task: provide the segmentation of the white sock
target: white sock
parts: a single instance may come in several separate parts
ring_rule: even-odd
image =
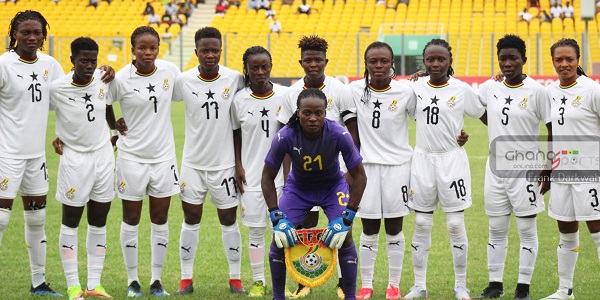
[[[253,281],[261,281],[266,284],[265,280],[264,269],[264,254],[265,256],[264,243],[265,227],[249,227],[249,245],[248,249],[250,261],[253,277]]]
[[[0,246],[2,242],[3,231],[4,232],[8,224],[11,212],[10,210],[2,208],[0,208]]]
[[[451,212],[446,214],[447,220],[447,226],[450,237],[450,242],[453,256],[455,279],[455,288],[460,287],[466,287],[466,275],[468,252],[468,241],[464,223],[464,212]]]
[[[192,225],[185,223],[185,220],[182,225],[180,236],[180,255],[181,275],[181,279],[192,279],[193,273],[193,268],[195,256],[198,244],[199,234],[199,230],[200,224],[194,224]]]
[[[371,235],[367,235],[363,232],[360,237],[359,253],[360,265],[360,271],[362,286],[364,288],[373,288],[372,283],[373,283],[374,269],[376,259],[378,251],[378,234]]]
[[[87,290],[93,290],[96,285],[100,284],[101,276],[103,269],[107,247],[106,236],[106,226],[98,227],[88,224],[86,244],[88,261],[87,264],[88,273]]]
[[[30,263],[32,278],[32,286],[36,287],[45,282],[45,278],[46,252],[47,244],[44,226],[46,219],[46,209],[39,209],[37,210],[28,210],[24,211],[25,229],[25,238],[28,248]]]
[[[579,250],[579,238],[578,231],[574,233],[560,233],[560,241],[557,250],[558,262],[559,284],[559,289],[564,290],[572,289],[573,285],[573,279],[575,267],[577,261]]]
[[[591,233],[591,237],[594,242],[596,244],[598,257],[599,261],[600,259],[600,232],[595,232],[597,233]]]
[[[67,288],[75,285],[80,285],[78,274],[78,228],[72,228],[62,224],[60,228],[59,241],[59,246],[60,254],[65,275],[67,284]]]
[[[503,216],[489,216],[489,238],[487,248],[487,253],[489,277],[489,282],[503,282],[503,275],[507,253],[508,237],[508,233],[510,226],[510,215]]]
[[[122,251],[127,273],[128,279],[128,285],[135,281],[139,281],[137,269],[138,263],[138,229],[139,225],[130,225],[122,221],[120,232],[120,238]]]
[[[413,239],[411,245],[412,257],[414,270],[415,284],[416,286],[420,286],[426,289],[426,279],[429,250],[431,246],[431,235],[433,223],[433,214],[415,212],[415,227],[413,235]]]
[[[517,227],[520,239],[520,253],[519,272],[518,283],[526,284],[530,284],[536,261],[538,250],[538,240],[536,222],[536,217],[530,218],[518,218],[517,216],[516,221]]]
[[[237,222],[229,226],[221,225],[223,246],[225,250],[226,255],[229,266],[230,279],[241,279],[241,255],[242,253],[241,236],[239,228]]]
[[[389,285],[392,285],[396,287],[400,287],[400,282],[402,270],[402,266],[404,257],[405,243],[405,238],[403,232],[401,232],[396,235],[386,235],[387,249],[388,256],[389,274]]]
[[[151,283],[153,283],[157,280],[161,280],[161,277],[166,257],[169,238],[168,221],[164,224],[159,224],[151,223],[151,233],[152,269],[152,276]]]

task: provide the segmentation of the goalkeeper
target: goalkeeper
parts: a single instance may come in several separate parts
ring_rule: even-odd
[[[355,299],[355,291],[357,272],[357,252],[352,239],[351,226],[359,205],[366,183],[366,177],[361,157],[352,140],[351,136],[344,128],[333,121],[325,119],[327,108],[327,98],[319,89],[309,88],[298,94],[297,109],[286,126],[279,131],[272,142],[271,148],[266,158],[261,183],[263,192],[270,214],[270,218],[273,223],[273,242],[270,249],[269,257],[274,299],[285,299],[285,290],[286,270],[283,247],[293,247],[298,240],[294,225],[300,224],[313,206],[321,206],[330,221],[322,237],[325,244],[331,248],[337,248],[342,276],[345,299]],[[291,157],[292,167],[277,207],[277,196],[274,181],[286,153]],[[338,159],[340,151],[351,176],[354,180],[351,193],[340,169]]]

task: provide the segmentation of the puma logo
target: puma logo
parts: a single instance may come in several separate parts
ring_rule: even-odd
[[[341,134],[344,135],[349,134],[349,132],[347,131],[345,131]]]
[[[133,91],[140,93],[140,90],[138,89],[133,89]]]
[[[235,248],[231,247],[228,249],[231,251],[235,251],[239,253],[239,247]]]
[[[167,248],[168,242],[166,243],[162,244],[164,243],[157,243],[157,246],[162,246],[166,248]]]
[[[47,241],[46,240],[42,240],[42,241],[39,242],[41,243],[47,243]]]
[[[592,210],[600,212],[600,209],[596,208],[595,208]]]
[[[281,139],[281,137],[280,133],[277,133],[278,139],[278,143]]]
[[[466,245],[462,244],[460,246],[456,245],[453,245],[453,249],[454,248],[462,250],[465,250],[462,248]]]
[[[62,245],[62,248],[69,249],[74,251],[74,245],[69,246],[65,245]]]
[[[416,96],[422,101],[422,97],[419,95]]]
[[[497,95],[493,95],[493,96],[497,101],[498,99]]]
[[[197,92],[193,92],[191,93],[197,97],[199,97],[199,96]]]
[[[187,248],[186,248],[183,246],[180,247],[180,248],[185,251],[189,253],[190,253],[191,246]]]
[[[357,264],[357,258],[351,260],[347,260],[346,262],[348,264]]]
[[[71,101],[75,102],[77,101],[73,98],[69,98],[71,97],[67,98]]]
[[[494,245],[490,243],[488,243],[488,246],[493,247],[491,248],[495,249],[495,245]]]
[[[273,262],[284,263],[283,259],[272,259],[271,262]]]
[[[259,246],[259,244],[256,244],[250,243],[250,246],[253,247],[258,248]]]
[[[371,251],[373,251],[372,246],[366,245],[362,245],[362,247],[369,249]]]
[[[400,241],[396,241],[398,242],[391,242],[387,244],[389,245],[395,245],[400,246]]]
[[[124,247],[129,248],[137,248],[137,243],[136,243],[132,245],[127,245]]]
[[[252,115],[253,116],[254,116],[253,112],[249,111],[247,113]]]
[[[300,155],[300,151],[302,148],[303,147],[297,148],[298,147],[293,147],[293,150],[298,152],[298,155]]]
[[[416,251],[418,251],[418,249],[419,245],[415,245],[411,243],[411,247]]]
[[[97,244],[96,247],[101,248],[107,249],[106,245]]]
[[[532,248],[522,247],[523,250],[526,250],[533,254],[533,246]]]
[[[17,77],[21,77],[19,78],[24,79],[22,75],[18,75],[17,73]]]

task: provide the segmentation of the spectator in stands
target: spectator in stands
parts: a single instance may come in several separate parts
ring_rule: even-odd
[[[188,20],[192,13],[192,11],[191,7],[187,4],[183,2],[182,2],[178,4],[177,13],[175,14],[179,15],[183,15],[187,18],[186,19],[185,23],[187,24],[187,20]]]
[[[311,6],[308,4],[307,4],[306,0],[302,0],[302,4],[298,7],[296,14],[305,14],[309,15],[311,14],[313,10]]]
[[[251,10],[256,10],[254,11],[258,10],[258,0],[249,0],[247,4],[248,9]]]
[[[219,0],[216,6],[216,8],[215,13],[221,16],[224,16],[229,6],[229,2],[226,0]]]
[[[174,24],[179,24],[181,28],[182,26],[183,28],[184,23],[182,19],[180,18],[178,14],[173,14],[172,16],[171,14],[171,19],[170,26]]]
[[[269,6],[265,14],[267,20],[268,19],[274,19],[275,17],[276,11],[272,9],[272,3],[269,3]]]
[[[560,6],[562,3],[562,1],[560,0],[550,0],[550,5],[551,7],[555,5],[555,4]]]
[[[524,21],[528,23],[530,22],[533,17],[530,13],[529,13],[527,8],[524,8],[523,11],[518,14],[519,21]]]
[[[234,5],[238,7],[239,8],[241,4],[240,0],[234,0],[230,2],[230,5]]]
[[[159,25],[161,21],[160,17],[153,11],[148,17],[148,21],[149,25],[154,24]]]
[[[552,17],[553,18],[562,18],[562,8],[558,5],[560,4],[556,3],[555,4],[554,3],[550,9],[550,14]]]
[[[548,14],[546,10],[542,10],[538,17],[540,20],[540,22],[552,22],[552,17]]]
[[[177,13],[177,8],[175,4],[171,1],[165,6],[165,14],[172,15]]]
[[[270,4],[269,0],[258,0],[258,6],[257,10],[262,9],[269,10]]]
[[[538,12],[539,15],[540,12],[540,1],[538,0],[529,0],[529,8],[536,8]]]
[[[595,12],[596,14],[600,12],[600,0],[596,2],[596,7]]]
[[[98,4],[98,0],[89,0],[89,5],[88,3],[87,7],[92,6],[95,8],[97,8]]]
[[[282,0],[282,5],[287,5],[291,6],[292,5],[294,0]]]
[[[155,11],[151,3],[152,2],[147,2],[146,6],[144,10],[143,15],[150,15],[154,14]]]
[[[562,10],[563,18],[574,18],[574,8],[570,3],[568,0],[565,4],[566,5],[562,7]]]
[[[161,23],[171,25],[172,20],[172,16],[166,12],[165,13],[161,18]]]
[[[282,29],[282,25],[280,21],[279,21],[274,15],[270,24],[270,32],[280,34]]]

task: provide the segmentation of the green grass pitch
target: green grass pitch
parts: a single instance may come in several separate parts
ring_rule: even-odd
[[[485,162],[488,151],[487,129],[478,120],[466,119],[465,130],[471,135],[466,147],[470,160],[472,183],[473,206],[466,211],[466,224],[469,241],[469,251],[467,285],[473,297],[477,295],[487,286],[488,280],[486,247],[488,235],[488,220],[483,208],[483,183]],[[179,298],[200,299],[241,299],[247,296],[230,294],[228,284],[228,269],[221,243],[221,234],[215,207],[207,201],[200,229],[200,237],[194,271],[194,295]],[[27,299],[30,285],[30,273],[27,251],[24,240],[22,207],[19,197],[14,206],[10,222],[5,232],[0,250],[0,299]],[[55,290],[66,295],[66,284],[58,249],[58,237],[61,219],[60,205],[54,198],[59,157],[52,150],[51,142],[54,137],[54,114],[51,113],[48,129],[47,148],[47,160],[50,172],[50,187],[46,228],[48,244],[46,273],[47,279]],[[435,214],[434,231],[428,269],[428,290],[430,299],[451,299],[454,282],[452,259],[444,214],[438,210]],[[538,216],[539,252],[531,288],[532,299],[539,299],[554,292],[558,285],[556,250],[558,242],[557,223],[544,212]],[[120,200],[114,199],[107,226],[108,248],[102,282],[108,293],[119,299],[125,298],[127,278],[119,242],[119,233],[122,213]],[[578,299],[595,299],[600,280],[597,253],[586,226],[582,224],[580,256],[575,273],[574,292]],[[178,289],[180,277],[179,254],[179,234],[183,216],[179,199],[176,195],[172,200],[169,218],[170,237],[168,254],[163,274],[163,285],[169,293]],[[139,274],[144,294],[149,296],[150,264],[150,225],[146,201],[140,225]],[[518,273],[518,260],[519,256],[518,237],[513,217],[509,239],[509,246],[504,279],[506,299],[513,299]],[[400,289],[406,294],[413,283],[410,247],[414,225],[414,215],[408,215],[404,221],[404,233],[406,237],[406,248]],[[384,299],[387,282],[387,259],[384,236],[382,231],[374,283],[375,299]],[[174,103],[172,111],[178,157],[180,161],[184,138],[184,103]],[[85,241],[87,222],[84,215],[79,231],[79,275],[82,286],[86,284],[86,262]],[[247,229],[240,225],[243,239],[242,278],[247,289],[253,284],[247,252]],[[307,299],[335,299],[335,285],[337,280],[332,278],[328,283],[314,290]],[[354,227],[353,236],[357,244],[362,225],[358,219]],[[414,145],[414,122],[409,130]],[[288,289],[293,290],[295,286],[288,276]],[[267,282],[270,290],[270,275],[266,265]],[[321,214],[320,226],[326,226],[325,218]],[[356,287],[361,287],[359,277]],[[206,145],[217,149],[217,145]]]

